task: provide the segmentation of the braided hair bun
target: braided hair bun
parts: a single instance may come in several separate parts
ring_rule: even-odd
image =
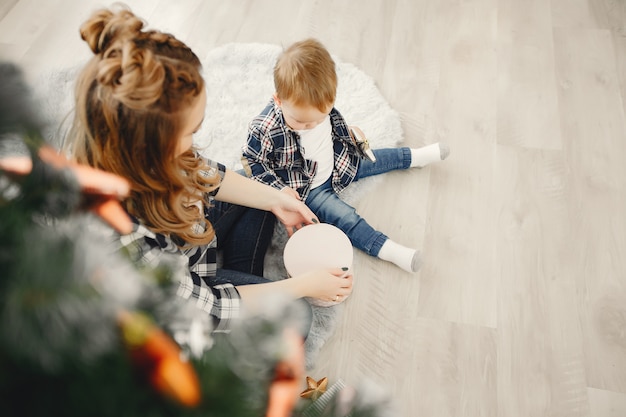
[[[101,10],[95,13],[80,27],[81,38],[86,41],[90,48],[101,60],[98,66],[96,78],[101,87],[110,89],[111,98],[115,99],[131,109],[142,109],[155,103],[162,96],[165,71],[162,64],[154,58],[153,52],[149,49],[138,47],[137,40],[145,36],[141,30],[145,23],[126,8],[115,12],[108,10]]]

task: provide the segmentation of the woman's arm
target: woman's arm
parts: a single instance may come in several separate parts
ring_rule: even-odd
[[[336,301],[338,296],[343,299],[350,294],[352,290],[353,278],[352,274],[344,269],[336,268],[337,269],[313,271],[291,278],[268,283],[238,286],[236,287],[244,303],[252,309],[263,306],[265,301],[271,294],[282,293],[293,299],[305,297],[309,297],[322,299],[326,301]]]
[[[285,226],[290,237],[293,232],[308,224],[316,223],[319,221],[313,212],[301,201],[288,193],[283,192],[262,183],[252,180],[233,171],[227,169],[218,191],[214,198],[217,200],[272,212]]]

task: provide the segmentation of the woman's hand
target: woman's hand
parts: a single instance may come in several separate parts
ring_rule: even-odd
[[[317,270],[309,272],[287,279],[265,283],[249,285],[240,285],[236,287],[243,301],[251,312],[265,307],[268,294],[282,293],[292,298],[296,299],[304,297],[318,298],[326,301],[335,302],[340,301],[352,293],[353,275],[347,268],[337,268],[328,270]]]
[[[315,298],[327,301],[334,302],[339,301],[350,295],[352,291],[353,279],[352,272],[341,268],[327,270],[319,270],[313,271],[299,275],[289,279],[295,281],[301,289],[302,296]]]
[[[300,200],[299,195],[294,197],[295,190],[284,192],[248,178],[233,171],[227,169],[219,190],[215,196],[217,200],[268,211],[272,212],[286,228],[289,236],[299,229],[306,225],[320,222],[311,210]]]
[[[285,191],[279,191],[280,196],[270,210],[285,227],[287,232],[288,236],[292,236],[293,233],[303,227],[309,224],[318,223],[319,221],[313,212],[298,198],[294,196],[291,192]],[[297,194],[296,190],[289,189]]]

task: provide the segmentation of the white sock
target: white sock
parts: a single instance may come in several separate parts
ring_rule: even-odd
[[[446,159],[450,152],[449,148],[446,144],[439,142],[419,148],[411,148],[411,162],[410,167],[419,167],[421,168],[431,163]]]
[[[421,265],[421,252],[414,249],[406,247],[395,242],[390,239],[387,239],[379,251],[378,258],[394,263],[399,267],[408,272],[417,272]]]

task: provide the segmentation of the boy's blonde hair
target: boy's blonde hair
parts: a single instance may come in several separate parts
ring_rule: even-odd
[[[76,89],[76,114],[66,147],[77,161],[124,177],[131,182],[131,195],[123,202],[127,211],[144,222],[154,232],[177,236],[183,245],[209,243],[214,237],[213,228],[193,203],[202,198],[202,194],[215,188],[220,180],[216,177],[204,178],[203,174],[208,168],[192,149],[176,157],[179,138],[186,113],[200,95],[204,85],[198,57],[184,44],[171,35],[162,32],[142,30],[144,23],[129,10],[121,6],[116,10],[104,9],[97,11],[81,26],[80,33],[94,54],[80,74]],[[197,232],[195,226],[198,222],[206,224],[204,232]]]
[[[323,112],[328,111],[328,106],[334,104],[337,86],[337,77],[334,62],[326,48],[318,41],[314,39],[308,39],[294,43],[290,46],[279,56],[274,68],[274,82],[277,96],[281,100],[291,100],[296,106],[311,105]]]

